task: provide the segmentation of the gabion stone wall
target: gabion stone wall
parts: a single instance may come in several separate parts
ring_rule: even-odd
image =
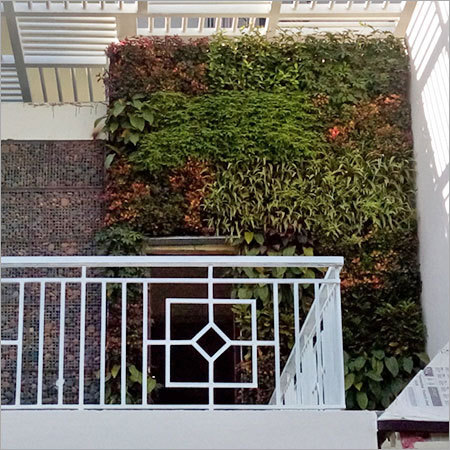
[[[95,232],[101,227],[103,216],[102,196],[104,175],[104,144],[100,141],[3,141],[1,150],[2,208],[2,230],[1,237],[3,256],[64,255],[88,255],[95,254],[93,239]]]
[[[1,232],[2,255],[8,256],[61,255],[95,255],[94,235],[102,225],[104,214],[102,197],[104,177],[104,144],[100,141],[3,141],[1,151],[2,211],[2,228]],[[36,402],[39,316],[39,285],[31,283],[26,285],[25,293],[23,366],[22,375],[21,400],[24,405]],[[79,313],[80,303],[79,285],[69,285],[66,294],[64,401],[68,403],[76,403],[78,395]],[[55,402],[57,373],[59,328],[59,287],[49,284],[46,289],[43,403]],[[87,386],[85,397],[88,403],[97,401],[98,391],[96,372],[99,367],[98,343],[99,339],[99,296],[89,291],[87,295],[86,315],[86,362],[85,379]],[[1,290],[2,312],[2,339],[17,339],[18,302],[18,286],[4,285]],[[15,388],[16,347],[6,345],[2,350],[1,399],[4,404],[14,402]]]

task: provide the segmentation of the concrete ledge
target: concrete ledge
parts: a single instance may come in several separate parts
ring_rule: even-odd
[[[1,413],[1,449],[8,449],[145,449],[343,449],[376,449],[376,413],[367,411],[177,411],[139,411],[135,410],[95,411],[18,411],[8,410]]]
[[[56,104],[40,104],[5,102],[1,105],[1,140],[91,140],[94,129],[94,123],[96,119],[106,114],[106,104],[102,103]]]

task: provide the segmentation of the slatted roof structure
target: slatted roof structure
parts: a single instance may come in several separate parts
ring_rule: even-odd
[[[1,97],[3,101],[38,101],[75,102],[104,100],[103,90],[97,81],[97,76],[108,63],[103,49],[110,43],[129,36],[140,35],[154,36],[177,35],[188,37],[210,36],[220,31],[231,36],[257,29],[263,34],[273,36],[283,30],[301,30],[305,33],[353,31],[359,33],[369,33],[375,30],[392,32],[401,37],[405,32],[416,2],[410,1],[363,1],[237,0],[216,1],[198,0],[155,0],[151,1],[2,1],[2,18]]]

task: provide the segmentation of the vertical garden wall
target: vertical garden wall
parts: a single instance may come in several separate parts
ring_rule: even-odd
[[[106,253],[139,254],[146,236],[193,235],[226,235],[243,255],[344,255],[346,263],[342,276],[342,290],[347,400],[348,408],[385,408],[426,359],[420,304],[420,281],[417,254],[414,167],[408,96],[408,59],[403,42],[389,35],[363,37],[346,34],[314,36],[285,35],[269,40],[256,34],[233,39],[220,36],[207,40],[186,41],[175,37],[129,39],[109,47],[110,68],[104,79],[111,103],[104,123],[109,139],[106,228],[97,236]],[[261,315],[268,314],[267,323],[261,320],[260,333],[270,326],[270,296],[268,290],[257,286],[235,289],[240,298],[257,298]],[[245,330],[245,313],[236,309],[236,322]],[[304,312],[309,308],[310,292],[304,290]],[[292,343],[287,337],[283,343],[286,355]],[[292,324],[282,323],[288,336]],[[280,271],[279,277],[296,275]],[[256,270],[253,276],[265,276]]]

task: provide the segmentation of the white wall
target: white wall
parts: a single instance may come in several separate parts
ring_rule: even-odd
[[[420,259],[423,286],[422,302],[428,337],[427,349],[431,357],[449,340],[449,58],[449,3],[445,1],[421,1],[417,4],[407,31],[407,39],[411,60],[411,94],[413,135],[417,166],[417,195],[419,222]]]
[[[321,449],[376,449],[376,413],[366,411],[163,411],[133,410],[123,411],[18,411],[8,410],[1,413],[1,449],[125,449]]]
[[[40,104],[4,102],[1,105],[1,122],[0,135],[2,140],[10,139],[17,140],[91,140],[94,129],[94,123],[97,118],[106,115],[106,107],[105,103],[57,104]]]

